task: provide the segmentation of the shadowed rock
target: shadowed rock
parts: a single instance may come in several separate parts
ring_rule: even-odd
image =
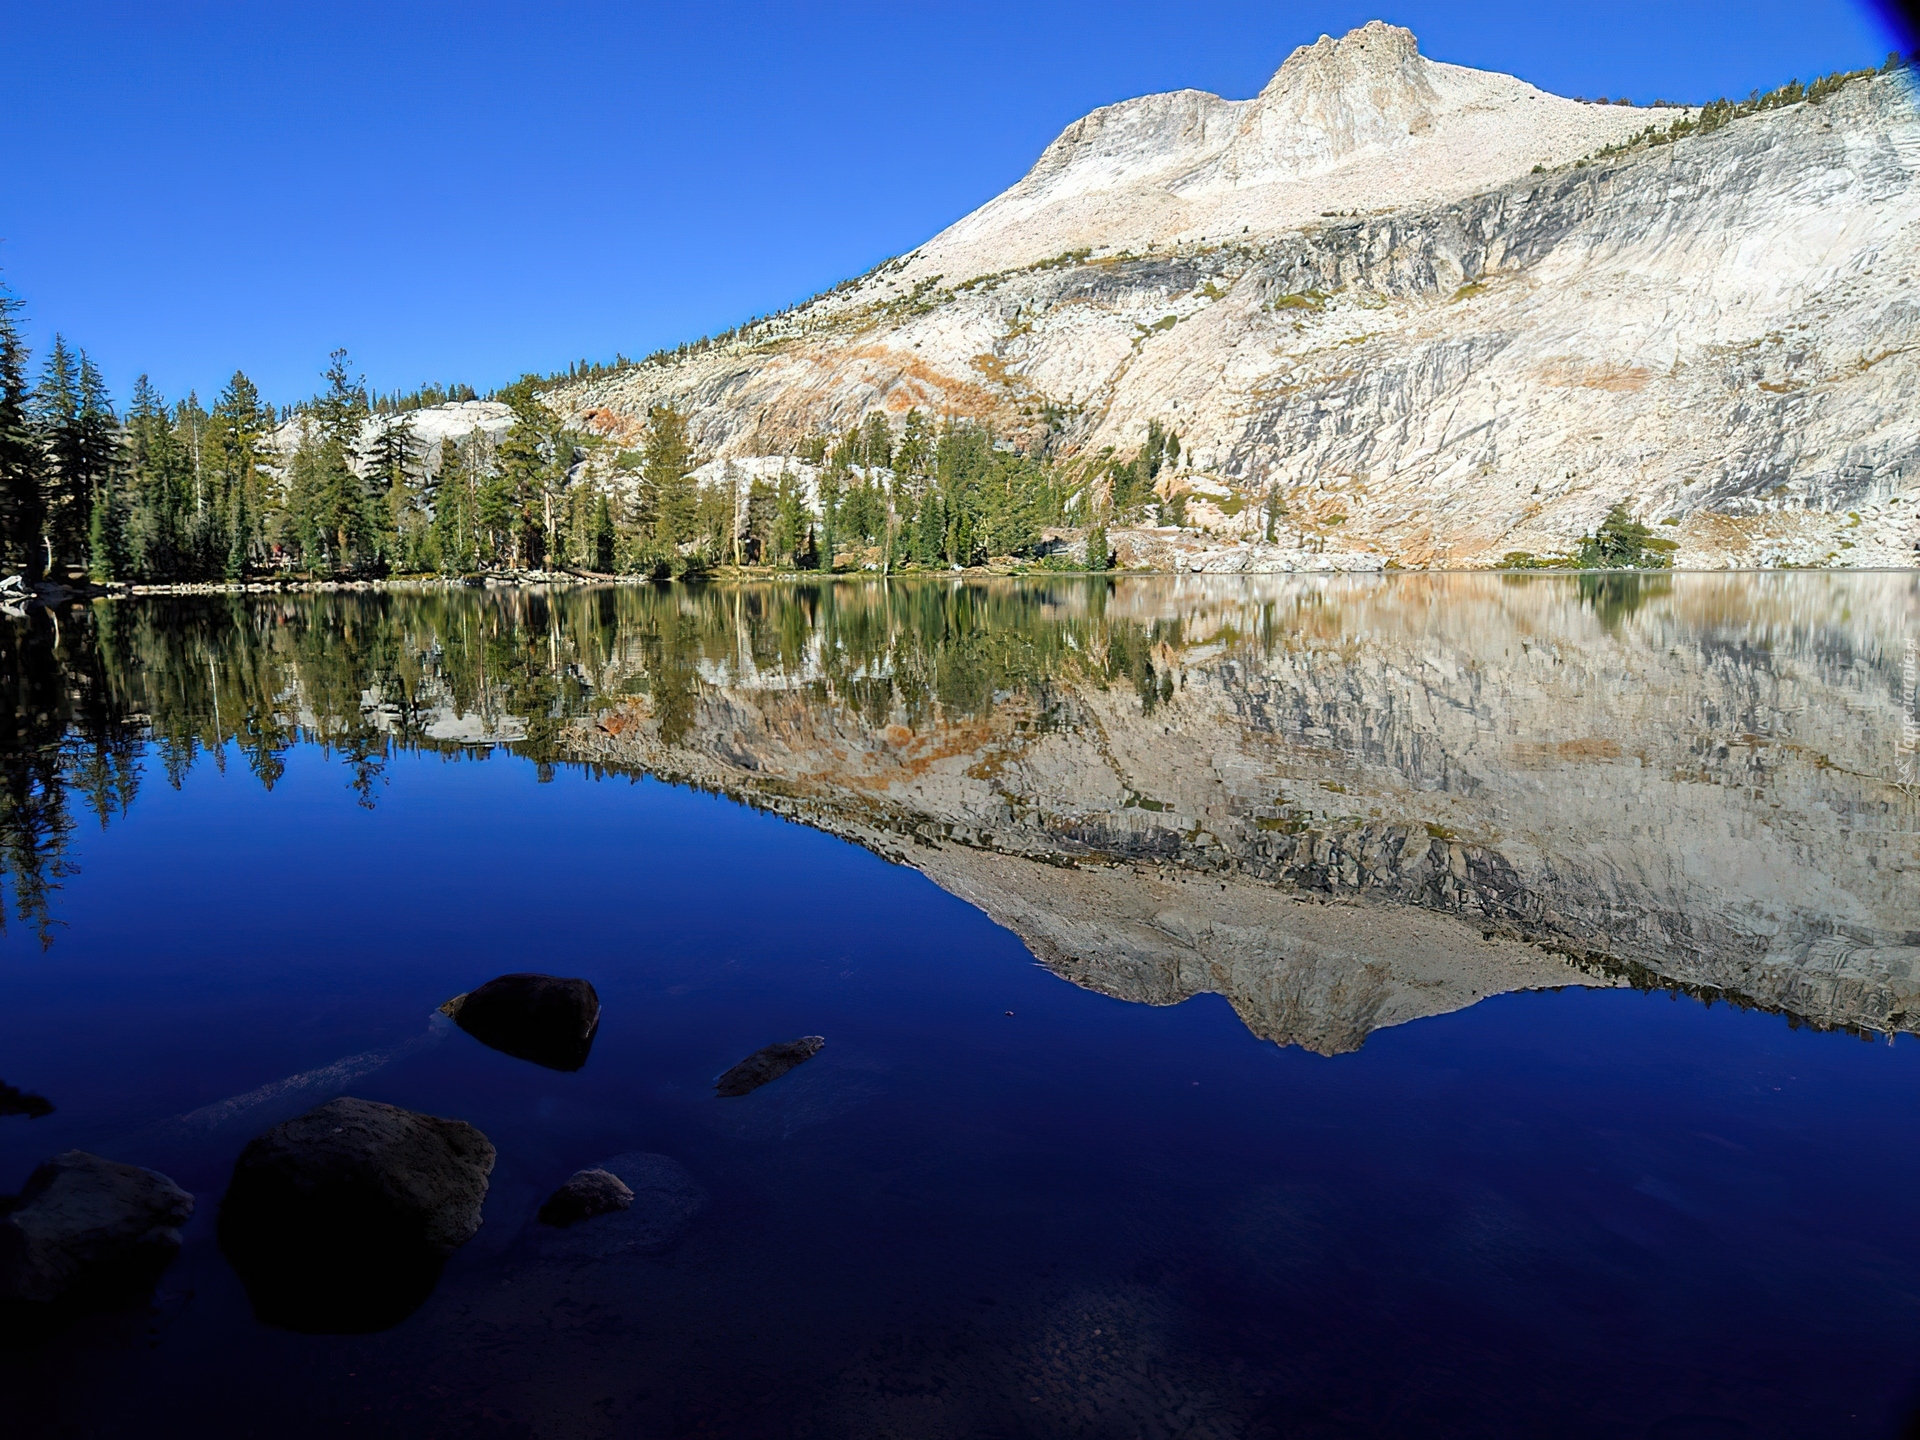
[[[180,1227],[194,1211],[193,1197],[164,1175],[73,1149],[38,1166],[0,1221],[0,1298],[13,1303],[11,1320],[62,1315],[93,1305],[129,1298],[150,1288],[181,1248]]]
[[[477,1232],[496,1150],[483,1134],[468,1124],[345,1097],[279,1125],[251,1141],[240,1157],[220,1215],[220,1242],[248,1288],[258,1317],[268,1323],[314,1333],[365,1333],[390,1327],[409,1315],[431,1293],[445,1259]]]
[[[706,1193],[685,1167],[671,1157],[645,1152],[627,1152],[604,1161],[582,1174],[604,1174],[622,1186],[630,1197],[625,1206],[572,1226],[533,1225],[525,1245],[533,1257],[546,1261],[588,1262],[621,1256],[657,1254],[674,1246],[707,1202]]]
[[[740,1097],[782,1076],[817,1053],[825,1043],[821,1036],[805,1036],[792,1041],[776,1043],[763,1048],[726,1071],[715,1083],[716,1094],[722,1098]]]
[[[557,1070],[577,1071],[588,1058],[600,1016],[600,1001],[588,980],[522,973],[499,977],[466,994],[454,997],[440,1008],[466,1032],[495,1050]]]
[[[618,1177],[603,1169],[586,1169],[575,1173],[541,1207],[538,1218],[546,1224],[563,1228],[590,1218],[629,1208],[634,1200],[633,1191]]]
[[[31,1118],[39,1118],[52,1113],[55,1107],[43,1096],[23,1091],[0,1080],[0,1116],[15,1115],[25,1115]]]

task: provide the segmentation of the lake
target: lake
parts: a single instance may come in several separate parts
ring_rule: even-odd
[[[53,1109],[0,1115],[0,1191],[70,1147],[160,1170],[196,1196],[182,1251],[148,1300],[12,1338],[0,1356],[9,1434],[920,1437],[1894,1437],[1920,1428],[1920,785],[1911,724],[1920,582],[1912,573],[1653,576],[1264,576],[350,592],[121,600],[0,621],[6,708],[0,824],[0,1079]],[[214,1231],[222,1194],[250,1138],[341,1094],[470,1122],[498,1148],[481,1225],[414,1311],[375,1334],[310,1333],[260,1322]],[[518,970],[590,979],[604,1008],[585,1066],[563,1073],[487,1048],[436,1012],[451,997]],[[633,1152],[669,1157],[694,1196],[653,1243],[613,1254],[566,1247],[534,1212],[573,1171]],[[715,1098],[714,1077],[761,1046],[822,1035],[819,1055],[743,1098]]]

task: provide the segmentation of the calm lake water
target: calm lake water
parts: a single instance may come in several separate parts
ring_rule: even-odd
[[[0,1115],[0,1191],[68,1147],[163,1170],[198,1198],[183,1250],[150,1302],[0,1353],[8,1435],[1622,1437],[1671,1440],[1911,1434],[1920,1381],[1920,815],[1906,734],[1920,593],[1913,575],[1752,575],[1649,580],[1409,576],[337,595],[126,601],[0,623],[6,706],[0,1079],[52,1102],[51,1115]],[[482,1227],[413,1315],[377,1335],[304,1335],[259,1324],[213,1233],[221,1194],[249,1137],[342,1093],[472,1122],[499,1148]],[[708,1202],[668,1249],[581,1262],[545,1249],[534,1210],[574,1170],[637,1149],[679,1161]],[[440,1002],[504,971],[586,976],[605,1006],[586,1067],[560,1074],[490,1050],[433,1016]],[[714,1099],[713,1077],[761,1045],[824,1035],[818,1057],[744,1099]]]

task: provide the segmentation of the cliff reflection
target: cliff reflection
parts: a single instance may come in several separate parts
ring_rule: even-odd
[[[1902,648],[1920,613],[1912,575],[1674,576],[1620,587],[1560,576],[1254,577],[341,595],[124,602],[6,624],[5,877],[16,914],[45,938],[80,805],[104,822],[125,809],[151,768],[176,785],[196,762],[236,755],[270,788],[295,744],[336,757],[359,803],[376,805],[387,760],[399,748],[463,756],[502,746],[549,773],[560,764],[690,782],[828,829],[920,869],[1015,929],[1047,964],[1077,982],[1157,1004],[1216,989],[1262,1034],[1327,1050],[1351,1049],[1371,1029],[1518,985],[1655,977],[1828,1024],[1909,1029],[1920,1012],[1915,796],[1900,783]]]

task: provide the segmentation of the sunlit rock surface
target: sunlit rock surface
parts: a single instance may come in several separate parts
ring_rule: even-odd
[[[1190,90],[1123,101],[1074,122],[1019,183],[913,252],[794,311],[677,357],[559,388],[548,399],[582,428],[630,445],[656,403],[686,409],[704,457],[787,457],[806,433],[847,427],[872,410],[977,417],[1011,440],[1067,460],[1138,446],[1154,418],[1180,433],[1192,539],[1170,546],[1147,537],[1119,546],[1125,564],[1218,572],[1493,565],[1510,552],[1565,553],[1617,503],[1677,542],[1684,567],[1909,565],[1920,537],[1920,184],[1920,127],[1910,72],[1853,82],[1823,102],[1771,111],[1666,145],[1601,153],[1685,112],[1570,102],[1511,78],[1427,60],[1406,31],[1378,24],[1295,51],[1258,97],[1237,102]]]

